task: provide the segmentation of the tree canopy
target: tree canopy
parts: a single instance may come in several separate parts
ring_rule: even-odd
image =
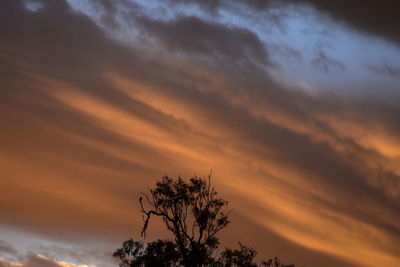
[[[145,238],[151,218],[155,216],[161,219],[167,230],[173,235],[173,240],[158,240],[146,243],[130,239],[124,242],[122,247],[116,250],[113,255],[118,259],[121,267],[164,267],[175,266],[198,267],[214,266],[219,267],[255,267],[259,266],[274,267],[291,267],[295,265],[284,265],[276,258],[261,262],[258,266],[254,261],[257,252],[252,248],[246,246],[239,242],[239,249],[226,249],[219,253],[217,250],[220,244],[216,235],[230,224],[230,214],[226,209],[229,201],[220,198],[211,182],[211,173],[207,179],[195,176],[186,181],[180,177],[176,178],[164,176],[156,182],[156,186],[147,193],[143,193],[139,198],[140,210],[143,216],[144,224],[140,234]]]

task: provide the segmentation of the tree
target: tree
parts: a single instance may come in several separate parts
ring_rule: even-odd
[[[295,267],[295,265],[293,264],[287,264],[287,265],[280,262],[280,259],[278,257],[274,257],[276,258],[270,259],[267,261],[262,261],[262,265],[266,267]]]
[[[252,248],[246,246],[239,242],[239,247],[240,247],[239,251],[238,249],[233,250],[229,248],[226,248],[221,254],[221,256],[219,262],[220,266],[227,267],[239,266],[244,267],[257,267],[257,264],[253,262],[253,260],[257,254],[257,252]]]
[[[179,266],[180,262],[180,255],[176,248],[176,244],[170,241],[163,240],[159,240],[149,243],[145,246],[142,242],[135,241],[130,239],[123,243],[123,247],[118,249],[114,252],[113,256],[117,258],[121,261],[120,264],[121,267],[139,267],[143,266],[148,267],[158,267],[175,266]]]
[[[172,234],[174,240],[159,240],[145,244],[131,239],[124,242],[122,247],[114,252],[113,256],[119,259],[121,267],[140,267],[145,266],[166,267],[173,266],[202,267],[207,266],[230,267],[236,266],[245,267],[253,267],[258,265],[252,261],[257,253],[254,249],[245,246],[239,243],[240,248],[233,250],[226,248],[221,254],[215,253],[219,246],[219,241],[216,235],[230,224],[229,213],[225,211],[229,201],[220,198],[211,183],[211,174],[206,179],[194,176],[188,182],[179,177],[175,179],[165,176],[158,180],[154,189],[150,189],[148,194],[142,193],[139,199],[140,209],[144,223],[141,233],[142,237],[145,237],[151,218],[156,217],[160,218],[165,225],[167,230]],[[272,265],[281,263],[276,259],[263,262],[263,266],[272,267],[292,267],[284,265]]]
[[[186,266],[202,266],[206,264],[211,264],[213,260],[212,254],[219,244],[216,234],[229,224],[229,214],[223,211],[228,202],[222,199],[217,197],[217,193],[214,188],[210,183],[211,175],[209,175],[207,180],[194,176],[188,183],[181,178],[173,179],[167,176],[162,177],[156,184],[156,188],[149,191],[151,195],[143,194],[139,199],[141,210],[144,220],[144,224],[141,235],[145,236],[151,217],[156,216],[160,217],[168,229],[173,235],[178,249],[182,257],[182,263]]]

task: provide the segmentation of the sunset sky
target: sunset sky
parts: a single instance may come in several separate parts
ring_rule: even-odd
[[[145,192],[163,175],[190,177],[194,175],[206,176],[212,170],[214,183],[220,196],[229,201],[232,223],[220,236],[222,246],[236,247],[239,241],[258,250],[258,260],[279,256],[284,262],[313,267],[400,267],[400,14],[395,0],[120,0],[0,0],[0,267],[105,267],[118,265],[111,253],[130,237],[140,240],[141,219],[138,203],[139,192]],[[160,222],[150,224],[146,241],[168,236]]]

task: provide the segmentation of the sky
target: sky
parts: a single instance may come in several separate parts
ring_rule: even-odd
[[[311,267],[391,267],[400,266],[400,21],[396,1],[265,0],[1,0],[0,8],[0,267],[97,267],[118,266],[111,253],[126,239],[144,240],[139,235],[143,222],[139,211],[138,196],[154,185],[156,180],[165,174],[174,177],[207,176],[212,169],[212,180],[220,196],[229,201],[232,223],[220,236],[221,247],[235,247],[239,241],[258,250],[257,260],[279,256],[283,261]],[[160,221],[150,225],[145,242],[168,236]]]

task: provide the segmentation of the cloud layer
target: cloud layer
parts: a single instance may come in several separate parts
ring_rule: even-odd
[[[305,84],[285,83],[280,70],[287,67],[275,57],[279,54],[312,66],[323,75],[344,75],[352,66],[324,52],[330,44],[319,44],[309,63],[297,48],[274,44],[246,25],[238,26],[237,19],[225,22],[213,18],[225,13],[246,16],[250,11],[261,17],[263,10],[287,10],[292,7],[270,1],[200,1],[179,1],[170,4],[179,12],[170,14],[160,6],[150,6],[138,1],[86,1],[80,6],[72,1],[11,1],[0,2],[0,78],[2,82],[0,113],[0,168],[1,172],[0,216],[2,224],[62,242],[76,244],[117,244],[131,235],[137,238],[141,223],[136,200],[140,192],[153,185],[156,178],[164,174],[191,176],[194,172],[205,175],[213,168],[217,190],[229,201],[233,211],[233,225],[222,238],[228,246],[239,240],[256,248],[263,257],[281,256],[288,261],[313,266],[398,266],[400,234],[400,139],[399,98],[394,94],[376,96],[365,88],[363,95],[352,93],[359,86],[371,88],[368,80],[344,80],[339,91],[331,90],[332,84],[326,83],[327,88]],[[397,42],[397,31],[384,30],[371,19],[341,11],[340,3],[334,7],[313,3],[322,11],[344,20],[354,31],[371,32]],[[383,77],[396,75],[396,67],[379,62],[374,65],[359,63],[369,71]],[[33,252],[24,266],[35,266],[44,261],[50,266],[63,266],[57,261]],[[273,28],[285,24],[284,13],[267,16]],[[150,239],[163,235],[162,225],[153,224]],[[0,244],[0,250],[11,254],[10,247]],[[32,2],[40,4],[35,8],[28,8]],[[386,18],[395,20],[389,10]]]

